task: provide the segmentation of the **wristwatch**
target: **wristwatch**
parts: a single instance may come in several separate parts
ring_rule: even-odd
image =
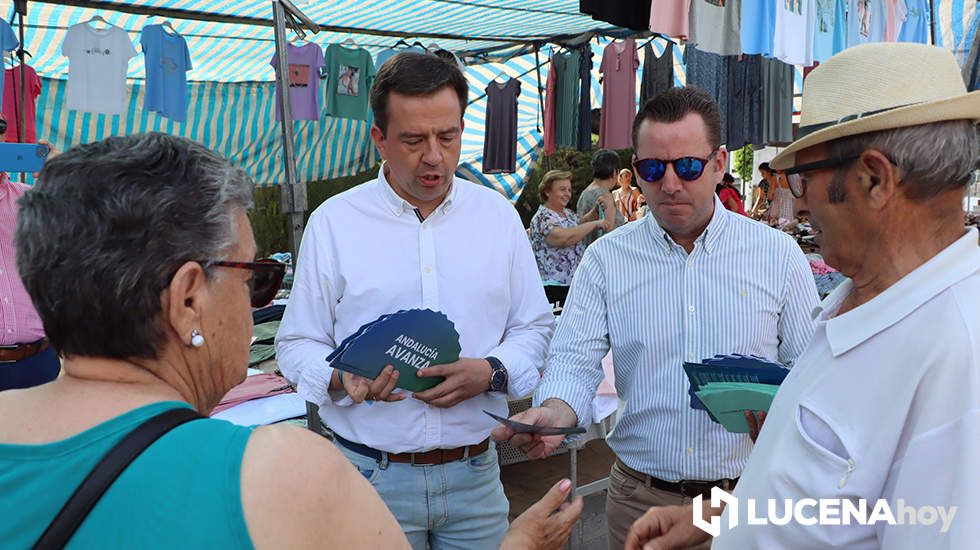
[[[508,373],[506,369],[499,359],[489,356],[485,358],[491,366],[492,371],[490,381],[490,391],[495,392],[506,392],[508,383]]]

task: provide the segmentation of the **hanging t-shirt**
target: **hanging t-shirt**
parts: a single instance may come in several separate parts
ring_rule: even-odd
[[[745,55],[743,56],[725,56],[728,85],[728,92],[725,98],[728,104],[724,121],[727,127],[726,144],[729,150],[741,149],[744,145],[762,142],[764,121],[763,109],[764,99],[764,91],[762,79],[762,55]]]
[[[6,55],[6,52],[15,50],[19,45],[19,41],[9,24],[6,20],[0,18],[0,55]],[[0,81],[0,94],[4,88],[2,80]],[[4,78],[0,76],[0,79]]]
[[[792,122],[794,106],[793,101],[795,72],[794,67],[775,59],[765,58],[762,61],[762,83],[764,96],[763,107],[763,119],[764,123],[761,142],[755,145],[786,145],[793,141],[793,133]]]
[[[578,113],[580,93],[579,85],[580,53],[575,50],[554,55],[552,68],[556,73],[556,94],[555,113],[556,143],[557,147],[574,148],[578,142],[578,128],[579,118]]]
[[[776,22],[776,3],[772,0],[742,0],[741,7],[741,18],[746,24],[740,26],[740,36],[742,51],[747,54],[761,54],[767,56],[771,56],[773,49],[773,39]]]
[[[593,131],[591,94],[593,58],[591,44],[587,42],[581,46],[579,53],[580,64],[579,68],[580,86],[578,137],[577,149],[581,151],[590,151],[592,147],[592,139]]]
[[[629,38],[621,42],[614,41],[605,47],[599,73],[603,73],[603,92],[599,142],[599,147],[613,149],[626,149],[632,147],[631,129],[636,112],[636,72],[639,66],[639,61],[634,40]]]
[[[327,72],[326,114],[335,117],[364,120],[369,118],[369,106],[368,95],[376,73],[375,63],[368,50],[348,48],[338,44],[330,44],[327,49],[324,68]]]
[[[555,113],[557,86],[557,72],[555,68],[554,58],[558,55],[554,54],[551,57],[551,62],[549,66],[545,89],[544,124],[543,134],[545,155],[552,155],[556,149],[556,126]]]
[[[603,21],[621,27],[642,31],[648,30],[651,10],[651,0],[610,1],[606,0],[580,0],[580,11],[592,16],[594,20]]]
[[[3,85],[2,112],[7,123],[6,142],[13,142],[36,143],[36,100],[41,92],[41,82],[33,67],[21,65],[15,68],[6,69]],[[24,131],[23,137],[20,133],[20,122],[22,105],[23,105]],[[21,75],[23,71],[25,97],[21,99]]]
[[[846,31],[845,0],[815,0],[815,19],[813,57],[815,61],[822,62],[846,48]]]
[[[508,81],[501,83],[492,80],[485,89],[487,96],[486,125],[483,158],[483,173],[512,173],[516,171],[517,125],[517,99],[520,94],[520,81],[511,77]]]
[[[701,88],[709,93],[718,104],[722,114],[722,120],[727,119],[727,111],[728,81],[727,68],[724,56],[708,52],[703,52],[694,46],[689,45],[684,48],[684,61],[686,68],[686,74],[687,84]],[[722,124],[722,143],[727,142],[727,126]]]
[[[814,58],[813,48],[814,44],[815,18],[816,13],[815,0],[787,0],[777,2],[776,11],[776,26],[773,42],[773,52],[772,57],[779,59],[789,64],[808,66],[812,65]]]
[[[178,34],[168,32],[163,25],[148,25],[142,29],[140,42],[144,55],[146,71],[146,94],[144,102],[145,109],[158,112],[162,115],[179,122],[186,121],[188,101],[188,92],[186,72],[192,69],[190,54],[184,37]]]
[[[310,42],[300,46],[287,43],[288,78],[290,93],[290,105],[293,120],[319,120],[320,116],[319,85],[319,77],[321,69],[324,65],[324,59],[322,50],[319,45]],[[278,97],[280,91],[277,84],[276,115],[276,121],[281,120],[281,110]],[[274,54],[269,64],[278,71],[278,57]]]
[[[689,21],[689,43],[696,44],[699,50],[722,55],[737,55],[742,53],[740,34],[741,16],[741,0],[692,0]]]
[[[884,0],[848,0],[847,25],[848,30],[847,39],[847,46],[852,47],[860,44],[883,41],[886,15]]]
[[[689,34],[689,21],[691,0],[651,0],[649,26],[650,31],[659,33],[667,36],[676,37],[687,41]]]
[[[886,19],[884,31],[883,41],[891,42],[897,41],[899,34],[907,15],[907,8],[905,0],[885,0],[886,14]]]
[[[904,22],[898,37],[898,41],[928,44],[930,40],[929,35],[929,0],[906,0],[907,11]]]
[[[674,63],[673,43],[668,41],[660,57],[655,55],[653,47],[649,43],[644,46],[644,55],[643,68],[641,76],[640,106],[644,104],[649,100],[670,88],[674,85],[673,67]]]
[[[69,27],[62,45],[62,54],[69,58],[69,69],[66,104],[69,109],[110,114],[122,114],[126,112],[128,101],[126,86],[128,63],[137,53],[126,31],[116,26],[100,29],[93,28],[87,21]]]
[[[424,49],[414,46],[411,47],[398,49],[392,48],[387,48],[378,53],[375,59],[375,67],[377,71],[389,60],[396,55],[400,53],[410,52],[419,53],[428,53]]]

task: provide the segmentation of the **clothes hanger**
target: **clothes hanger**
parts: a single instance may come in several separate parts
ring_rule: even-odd
[[[108,26],[112,26],[104,17],[99,14],[97,14],[90,19],[85,23],[90,25],[95,22],[101,22],[106,25]]]
[[[342,41],[341,40],[341,45],[344,45],[357,46],[356,42],[354,41],[352,37],[347,37],[347,38]]]
[[[399,46],[403,46],[407,48],[411,46],[403,39],[399,39],[394,45],[393,48],[397,48]]]
[[[169,28],[171,32],[175,34],[179,34],[176,30],[173,25],[169,20],[165,20],[161,25],[163,27]]]

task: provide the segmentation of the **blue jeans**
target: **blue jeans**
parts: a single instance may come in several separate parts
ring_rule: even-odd
[[[53,348],[49,347],[43,351],[25,359],[11,363],[0,363],[0,390],[28,388],[49,382],[57,378],[60,371],[60,361]]]
[[[373,486],[399,523],[414,550],[441,550],[445,549],[478,550],[498,548],[508,528],[509,503],[504,495],[495,446],[475,457],[434,466],[415,466],[403,463],[383,463],[352,451],[338,444],[338,448]]]

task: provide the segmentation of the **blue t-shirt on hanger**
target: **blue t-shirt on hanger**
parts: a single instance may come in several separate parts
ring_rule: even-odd
[[[930,22],[929,5],[929,0],[906,0],[907,11],[905,20],[897,40],[901,42],[912,42],[926,44],[930,43],[929,20]]]
[[[15,50],[19,45],[19,41],[12,29],[7,21],[0,18],[0,51],[2,55],[6,55],[6,52]],[[4,80],[4,71],[2,66],[0,66],[0,102],[2,102],[2,95]]]
[[[771,56],[773,49],[773,40],[776,21],[776,3],[771,0],[742,0],[741,9],[741,21],[746,23],[740,26],[740,38],[742,52],[746,54],[761,54],[765,56]]]
[[[814,61],[823,62],[847,47],[847,34],[845,11],[845,0],[816,0],[816,16],[814,34]]]
[[[185,39],[179,34],[167,32],[163,25],[149,25],[143,28],[140,41],[145,60],[146,78],[144,107],[148,110],[157,112],[177,122],[186,122],[188,95],[186,72],[192,69],[191,59]]]
[[[884,38],[886,11],[884,0],[849,0],[847,16],[847,25],[848,29],[847,40],[847,47],[852,47],[860,44],[881,42]]]

